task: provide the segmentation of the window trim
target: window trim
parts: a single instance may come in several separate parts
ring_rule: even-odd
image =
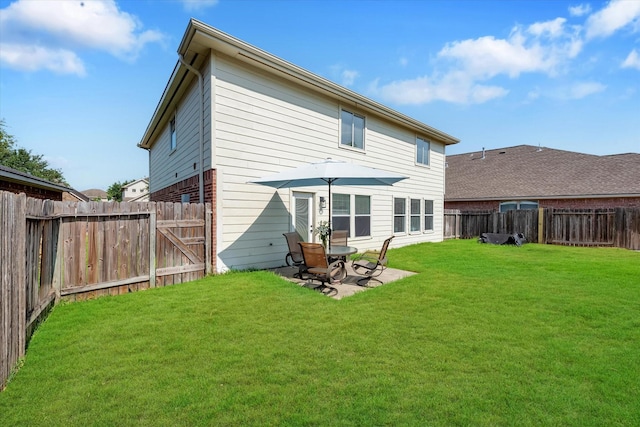
[[[176,119],[175,114],[174,116],[169,122],[169,141],[170,153],[171,153],[177,150],[177,132]]]
[[[505,213],[509,211],[510,210],[529,210],[538,209],[539,207],[539,202],[530,200],[509,200],[511,201],[506,201],[500,202],[499,207],[499,212],[501,213]],[[520,205],[524,203],[530,204],[532,205],[536,205],[536,207],[526,208],[528,209],[522,209]],[[515,209],[511,209],[503,210],[503,205],[510,205],[515,203],[516,207]]]
[[[394,196],[392,201],[393,205],[392,214],[393,219],[392,223],[393,231],[393,235],[407,235],[407,197],[398,197]],[[403,205],[404,209],[401,215],[396,212],[396,200],[402,200],[404,201]],[[397,221],[395,221],[397,217],[403,217],[403,222],[402,220],[403,227],[402,231],[396,231],[395,225]]]
[[[423,230],[421,220],[422,222],[422,199],[416,198],[409,198],[409,210],[408,214],[409,220],[409,234],[420,234]],[[413,229],[413,221],[416,217],[418,221],[418,229],[416,230]],[[417,201],[418,212],[414,213],[413,209],[414,201]]]
[[[435,204],[433,199],[422,199],[423,204],[424,208],[424,211],[422,215],[422,219],[423,233],[433,233],[435,230]],[[426,228],[426,219],[431,217],[431,221],[432,227],[430,228]],[[427,212],[426,202],[431,202],[431,213]]]
[[[415,147],[416,145],[414,161],[417,166],[426,167],[430,167],[431,153],[431,141],[428,139],[420,136],[416,136],[416,140]],[[425,142],[426,146],[426,151],[427,159],[426,163],[424,162],[419,162],[418,157],[420,148],[419,147],[419,141]]]
[[[347,193],[333,193],[332,197],[337,195],[344,196],[349,196],[349,230],[348,239],[370,239],[372,236],[372,196],[367,194]],[[356,228],[356,217],[369,217],[369,235],[355,236]],[[369,201],[369,213],[366,215],[356,213],[356,197],[366,197]],[[331,211],[332,225],[332,229],[335,217],[345,218],[347,215],[336,215],[332,212]],[[335,205],[334,200],[332,200],[332,211]]]
[[[366,148],[366,127],[367,129],[366,120],[366,115],[352,111],[341,107],[339,113],[339,125],[338,146],[341,148],[354,150],[360,152],[364,152]],[[362,131],[362,148],[355,146],[355,140],[354,135],[355,127],[352,123],[351,130],[351,145],[343,144],[342,138],[343,132],[343,121],[342,117],[343,113],[348,113],[353,117],[357,117],[361,118],[363,122]]]

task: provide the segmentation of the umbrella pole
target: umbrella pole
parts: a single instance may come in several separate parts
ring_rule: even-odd
[[[329,190],[328,196],[329,198],[329,209],[328,216],[329,220],[328,222],[329,230],[329,234],[328,236],[329,240],[328,244],[329,250],[331,247],[331,235],[332,231],[331,226],[331,213],[332,215],[331,206],[331,189],[332,181],[330,178],[328,182]]]

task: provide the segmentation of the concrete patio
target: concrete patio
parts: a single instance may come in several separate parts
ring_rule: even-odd
[[[355,273],[351,266],[351,262],[347,262],[347,274],[346,278],[339,282],[331,285],[335,290],[322,292],[326,295],[338,300],[366,290],[386,284],[402,278],[417,274],[413,272],[389,268],[385,269],[380,276],[375,277],[382,282],[382,284],[374,280],[364,281],[358,284],[358,280],[364,277]],[[273,269],[272,271],[286,279],[299,285],[311,289],[319,286],[320,282],[316,280],[301,280],[292,276],[298,272],[298,268],[286,266]]]

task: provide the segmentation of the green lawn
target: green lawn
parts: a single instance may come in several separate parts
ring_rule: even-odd
[[[560,247],[529,244],[522,247],[482,245],[472,241],[449,241],[439,244],[422,244],[389,251],[391,266],[421,273],[338,301],[287,282],[268,272],[233,273],[160,289],[57,306],[32,338],[23,367],[0,395],[0,425],[350,425],[354,426],[377,425],[640,425],[640,253],[617,249]]]

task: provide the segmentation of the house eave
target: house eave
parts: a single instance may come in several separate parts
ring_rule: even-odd
[[[412,129],[417,133],[447,145],[457,144],[461,140],[372,100],[280,58],[199,21],[195,19],[191,19],[179,46],[178,53],[188,60],[203,57],[211,50],[225,54],[238,60],[278,75],[283,78],[324,94],[346,105],[381,116],[390,121]],[[172,98],[178,87],[176,83],[179,76],[186,72],[185,67],[178,63],[174,71],[141,141],[137,146],[147,149],[151,148],[153,137],[168,105],[168,100]]]
[[[63,192],[69,192],[73,189],[40,179],[19,171],[8,170],[8,168],[0,168],[0,180],[21,184],[27,184],[33,187],[39,188],[52,191]]]

